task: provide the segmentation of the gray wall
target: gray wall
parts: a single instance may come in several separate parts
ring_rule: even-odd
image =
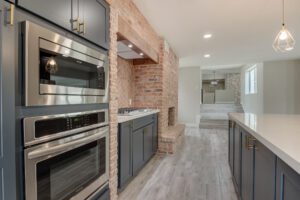
[[[197,125],[199,122],[200,113],[201,93],[201,86],[202,82],[201,73],[200,67],[185,67],[179,69],[179,106],[178,117],[179,121],[188,125]]]
[[[300,60],[291,60],[287,61],[265,62],[264,65],[264,77],[263,81],[264,89],[264,113],[289,114],[300,114]]]

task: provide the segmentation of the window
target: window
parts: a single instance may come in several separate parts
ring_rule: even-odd
[[[248,69],[245,73],[245,94],[256,94],[257,92],[257,67],[255,64],[254,66]]]

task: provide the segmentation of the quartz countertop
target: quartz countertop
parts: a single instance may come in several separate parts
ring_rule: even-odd
[[[292,168],[300,175],[300,115],[284,115],[266,114],[258,115],[247,113],[229,113],[229,119],[233,120],[251,134],[282,160]]]
[[[118,115],[118,123],[122,123],[125,122],[139,118],[153,114],[158,113],[161,111],[157,109],[154,109],[152,110],[144,113],[132,115]]]

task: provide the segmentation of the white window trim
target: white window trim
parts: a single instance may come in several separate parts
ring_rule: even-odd
[[[258,76],[257,71],[257,66],[256,64],[246,70],[245,73],[245,95],[250,95],[257,94],[258,90],[257,83],[258,82],[257,77]],[[254,70],[255,70],[254,73],[254,79],[252,84],[252,81],[249,79],[251,79],[251,75],[249,74]],[[251,85],[253,85],[253,89],[251,89]]]

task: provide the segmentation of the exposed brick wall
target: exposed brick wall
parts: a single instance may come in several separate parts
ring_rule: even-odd
[[[120,57],[118,57],[117,63],[118,74],[117,72],[118,79],[118,83],[117,81],[118,87],[118,92],[119,90],[118,97],[118,107],[121,108],[130,107],[134,107],[135,89],[135,80],[134,82],[135,75],[135,71],[131,60],[126,60]],[[132,100],[131,105],[130,103],[130,99]]]
[[[110,125],[110,167],[109,171],[110,177],[110,190],[111,200],[117,200],[117,185],[118,165],[117,161],[118,157],[117,128],[117,112],[119,107],[127,107],[129,104],[127,97],[134,96],[133,106],[144,107],[157,108],[161,110],[159,114],[159,138],[168,128],[168,107],[175,107],[176,115],[176,121],[177,123],[178,97],[178,59],[176,55],[162,38],[158,36],[145,18],[140,12],[131,0],[107,0],[111,5],[110,34],[110,51],[109,55],[110,65],[110,105],[109,109]],[[145,39],[151,47],[157,51],[159,55],[159,64],[151,65],[132,66],[128,61],[123,60],[117,56],[117,42],[118,20],[118,16],[121,16],[135,31],[139,33],[141,37]],[[164,146],[159,143],[159,148],[163,150]],[[130,84],[128,80],[132,78],[133,83]]]
[[[109,111],[110,129],[109,146],[110,144],[109,151],[109,179],[110,195],[112,200],[117,200],[118,171],[118,143],[117,137],[118,125],[117,121],[118,103],[118,96],[117,73],[117,29],[118,19],[117,10],[111,7],[110,22],[110,44],[109,59],[110,65],[109,84]]]

